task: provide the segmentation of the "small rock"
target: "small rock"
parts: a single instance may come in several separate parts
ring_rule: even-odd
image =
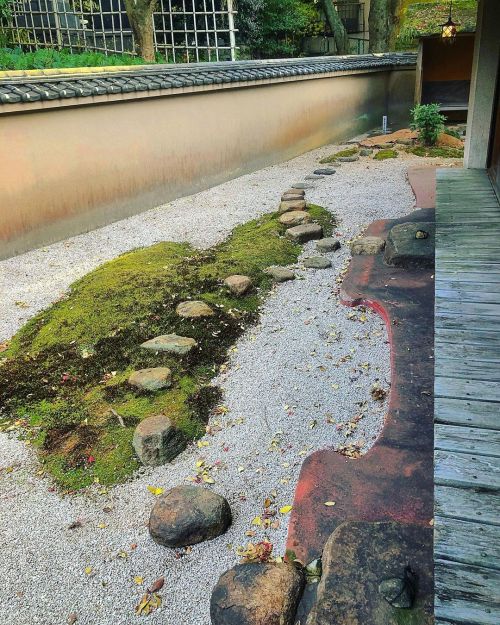
[[[304,224],[310,222],[312,218],[307,212],[303,211],[292,211],[284,213],[280,216],[279,221],[282,225],[289,227]]]
[[[135,430],[132,443],[136,453],[140,460],[144,465],[159,466],[170,461],[185,449],[186,445],[186,441],[182,432],[175,427],[167,416],[163,415],[157,415],[145,419],[139,423]]]
[[[303,224],[305,225],[296,226],[291,228],[286,231],[285,236],[295,242],[302,243],[307,242],[311,240],[320,239],[323,237],[323,231],[322,227],[318,224]]]
[[[172,383],[172,374],[170,369],[165,367],[159,367],[157,368],[149,368],[135,371],[128,377],[128,383],[133,386],[142,390],[155,391],[170,387]]]
[[[304,195],[294,194],[290,193],[286,193],[282,195],[281,200],[282,202],[291,201],[299,201],[304,199]]]
[[[324,176],[322,175],[317,174],[313,173],[315,174],[306,175],[304,179],[307,180],[317,180],[324,179]]]
[[[364,157],[369,156],[373,153],[373,149],[365,148],[361,148],[359,154]]]
[[[340,162],[354,162],[359,160],[359,156],[357,155],[352,155],[354,156],[349,156],[339,157],[336,159]]]
[[[318,241],[316,245],[316,250],[323,252],[329,252],[336,251],[340,249],[341,245],[339,241],[331,237],[327,237]]]
[[[181,355],[188,353],[192,349],[197,346],[197,342],[192,338],[179,336],[175,334],[169,334],[167,335],[162,335],[149,340],[141,344],[141,347],[153,351],[166,352]]]
[[[291,211],[301,211],[305,210],[306,206],[305,200],[301,199],[299,200],[281,201],[278,211],[281,214]]]
[[[292,188],[295,189],[299,189],[303,190],[307,189],[311,189],[315,188],[315,186],[311,184],[299,182],[292,185]]]
[[[301,189],[293,188],[291,188],[289,189],[282,194],[285,195],[300,195],[303,199],[305,196],[305,190]]]
[[[212,593],[210,607],[211,625],[294,625],[296,611],[304,586],[304,574],[294,566],[283,563],[275,564],[267,563],[251,563],[237,565],[223,574],[220,578]]]
[[[275,266],[265,269],[265,273],[271,275],[275,282],[279,283],[295,279],[295,274],[290,269],[283,267]]]
[[[206,488],[190,485],[184,485],[173,488],[157,499],[150,516],[149,529],[152,539],[159,544],[172,548],[184,547],[215,538],[226,532],[232,521],[231,509],[225,498]]]
[[[356,240],[351,243],[351,253],[354,255],[369,255],[376,254],[384,250],[385,244],[385,240],[379,237],[371,236],[367,236]]]
[[[332,263],[326,257],[320,256],[311,257],[304,259],[303,264],[306,268],[321,269],[325,269],[331,267]]]
[[[213,310],[206,303],[202,301],[187,301],[179,304],[176,309],[176,313],[180,316],[186,318],[199,318],[213,316],[214,314]]]
[[[336,173],[336,170],[332,168],[321,168],[313,171],[314,174],[324,176],[328,176],[333,174]]]
[[[246,293],[250,288],[252,284],[251,280],[248,276],[235,274],[235,275],[230,276],[224,280],[224,283],[235,296],[240,296]]]
[[[406,570],[405,573],[401,578],[391,578],[382,581],[379,586],[379,592],[390,605],[397,608],[405,608],[407,609],[412,607],[415,599],[416,589],[416,581]]]

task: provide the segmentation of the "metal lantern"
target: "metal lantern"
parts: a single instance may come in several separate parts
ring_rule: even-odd
[[[457,24],[453,22],[452,17],[452,0],[450,2],[449,16],[447,22],[441,25],[441,36],[443,43],[450,45],[454,44],[457,34]]]

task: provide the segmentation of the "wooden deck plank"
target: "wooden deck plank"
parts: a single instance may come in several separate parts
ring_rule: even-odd
[[[460,452],[495,457],[500,458],[500,431],[483,428],[475,428],[445,424],[436,424],[435,429],[435,449],[443,451]]]
[[[500,351],[498,348],[498,343],[495,341],[491,343],[484,342],[479,344],[459,344],[442,341],[442,343],[438,337],[435,344],[436,348],[436,358],[461,359],[467,359],[471,361],[477,361],[485,363],[500,363]]]
[[[500,526],[488,525],[482,523],[445,518],[436,516],[434,522],[435,531],[434,540],[436,557],[445,560],[452,560],[456,562],[500,570]]]
[[[461,426],[465,426],[476,427],[500,430],[500,412],[498,404],[482,401],[473,401],[469,400],[465,401],[457,399],[435,397],[435,420],[437,423],[454,424]]]
[[[459,487],[436,485],[435,490],[435,515],[452,519],[477,522],[486,525],[495,525],[500,526],[500,518],[498,512],[500,508],[500,494],[479,489],[466,489]]]
[[[435,359],[435,367],[437,371],[445,370],[450,377],[467,380],[487,381],[500,383],[500,371],[495,367],[485,367],[485,360],[479,360],[477,361],[459,357],[451,358],[439,355]]]
[[[498,329],[487,329],[489,330],[464,328],[460,329],[440,328],[436,328],[435,332],[436,340],[440,345],[444,343],[459,343],[475,345],[481,345],[489,343],[500,344],[500,324],[498,324]]]
[[[435,397],[447,397],[459,399],[469,399],[483,401],[500,402],[500,385],[494,382],[482,381],[471,381],[463,380],[437,375],[435,379]]]
[[[435,477],[435,483],[439,485],[452,486],[463,488],[481,488],[495,492],[500,491],[500,459],[488,456],[482,456],[474,454],[451,452],[435,450],[435,465],[434,469]]]

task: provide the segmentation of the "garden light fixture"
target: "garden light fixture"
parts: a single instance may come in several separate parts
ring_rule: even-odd
[[[452,45],[455,41],[457,34],[457,24],[453,22],[452,17],[452,0],[450,0],[449,16],[447,22],[441,25],[441,38],[443,42],[448,45]]]

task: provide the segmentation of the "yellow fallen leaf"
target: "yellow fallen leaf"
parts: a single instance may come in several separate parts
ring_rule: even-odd
[[[251,524],[253,525],[260,526],[262,525],[262,521],[260,516],[257,516],[252,520]]]
[[[331,507],[336,505],[336,502],[334,501],[327,501],[323,504],[326,506]]]
[[[279,511],[282,514],[287,514],[292,510],[292,506],[291,505],[287,505],[280,508]]]
[[[242,472],[244,471],[244,467],[242,466],[238,466],[238,472]]]
[[[108,527],[106,523],[99,523],[98,526],[99,529],[104,529],[104,528]]]
[[[197,441],[197,445],[199,448],[208,447],[209,447],[210,443],[207,441]]]
[[[134,582],[138,585],[139,585],[143,584],[144,580],[144,578],[140,576],[135,576],[133,579]]]
[[[203,475],[202,478],[205,483],[210,484],[214,484],[215,482],[215,481],[211,476],[207,475]]]
[[[202,467],[205,463],[205,461],[203,460],[198,460],[195,465],[198,468]]]
[[[92,567],[88,566],[84,569],[86,575],[91,575],[93,571]]]
[[[163,492],[163,488],[159,487],[149,486],[148,484],[147,489],[147,490],[151,492],[153,495],[158,496],[162,494]]]

